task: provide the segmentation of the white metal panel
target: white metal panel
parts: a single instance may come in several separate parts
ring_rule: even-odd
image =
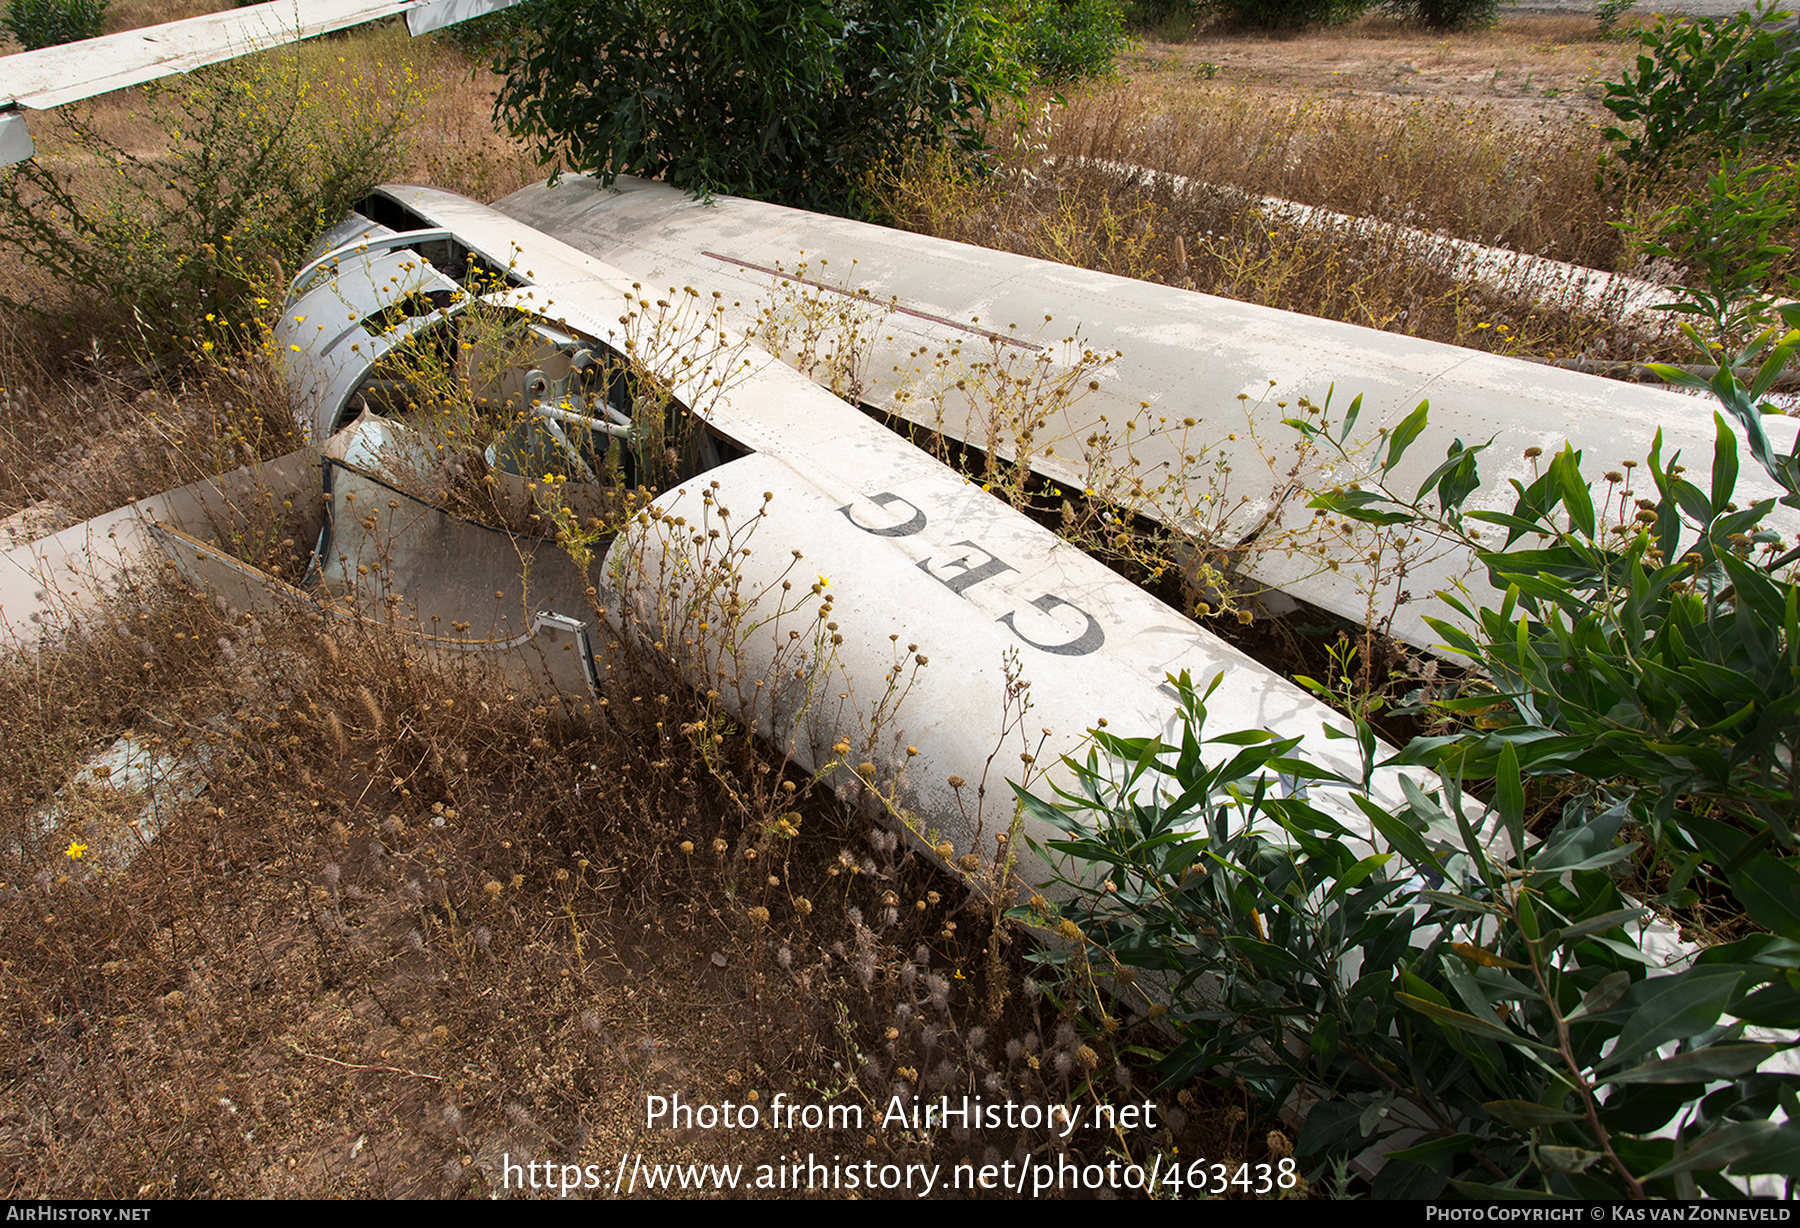
[[[289,378],[308,414],[307,426],[315,439],[325,438],[337,428],[347,403],[360,382],[382,358],[416,332],[434,325],[443,315],[437,311],[394,323],[393,328],[376,334],[364,326],[363,321],[416,293],[458,292],[461,288],[438,272],[417,253],[402,249],[346,254],[339,259],[335,272],[286,306],[273,331],[277,347],[287,358]]]
[[[510,7],[519,0],[439,0],[433,3],[425,3],[409,10],[406,15],[409,32],[416,36]]]
[[[675,393],[701,409],[708,426],[758,454],[713,469],[658,501],[697,526],[707,517],[705,495],[757,525],[737,566],[744,592],[778,604],[784,579],[804,592],[823,575],[845,640],[832,674],[813,678],[823,705],[810,707],[787,694],[777,709],[758,712],[755,679],[746,672],[735,716],[787,739],[812,767],[836,737],[868,729],[868,713],[886,691],[898,648],[914,642],[929,660],[884,746],[851,742],[883,767],[904,761],[906,744],[920,747],[905,795],[927,821],[948,831],[964,810],[945,781],[953,773],[978,782],[993,755],[995,792],[1026,751],[1048,766],[1078,749],[1087,729],[1102,718],[1123,734],[1167,733],[1177,707],[1166,677],[1185,669],[1202,681],[1225,675],[1210,707],[1223,725],[1270,728],[1305,738],[1307,753],[1349,774],[1352,742],[1324,736],[1346,725],[1324,705],[778,361],[750,349],[734,382],[714,398],[703,373]],[[427,225],[446,227],[478,252],[516,251],[516,269],[533,284],[485,298],[545,315],[574,332],[601,339],[617,334],[620,299],[640,295],[617,271],[485,206],[429,189],[388,188]],[[641,614],[656,617],[696,574],[690,532],[662,524],[613,549],[613,559],[634,558],[639,582],[626,586]],[[1004,735],[1005,653],[1016,652],[1034,707],[1025,724]],[[722,691],[711,663],[677,662],[691,683]],[[1398,805],[1397,784],[1384,776],[1386,799]],[[778,636],[762,664],[776,660],[782,643]],[[801,628],[768,624],[757,635]],[[958,848],[983,833],[963,830]]]
[[[323,600],[243,563],[212,545],[160,523],[149,526],[152,541],[188,582],[223,598],[234,610],[324,612],[346,622],[371,621],[402,637],[416,650],[453,670],[469,666],[491,671],[494,679],[578,706],[590,696],[594,680],[587,622],[540,610],[525,617],[521,632],[501,638],[437,633],[440,625],[388,610],[385,606],[364,604],[363,610],[380,612],[359,614],[355,604]],[[496,552],[486,552],[479,561],[491,565],[502,561]]]
[[[213,521],[230,523],[240,518],[237,510],[264,498],[304,500],[317,481],[310,456],[293,454],[150,496],[0,555],[0,641],[21,649],[41,643],[49,633],[91,610],[98,600],[116,591],[129,570],[159,558],[147,526],[160,521],[205,534]]]
[[[448,640],[504,642],[520,637],[542,615],[553,614],[581,621],[589,617],[585,578],[554,540],[514,536],[504,530],[464,520],[427,501],[342,462],[325,461],[326,529],[315,573],[341,598],[367,615],[406,618],[424,633]]]
[[[16,112],[0,113],[0,165],[8,165],[30,159],[34,153],[34,144],[24,116]]]
[[[395,233],[391,229],[373,222],[359,213],[352,213],[331,227],[312,244],[307,254],[306,263],[311,265],[315,260],[340,248],[367,241],[380,239]]]

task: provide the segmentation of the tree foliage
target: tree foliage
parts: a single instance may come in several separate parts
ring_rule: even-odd
[[[1800,205],[1800,162],[1771,164],[1727,159],[1718,170],[1684,197],[1647,220],[1637,246],[1648,258],[1668,260],[1696,275],[1674,288],[1678,300],[1659,308],[1706,322],[1711,340],[1730,346],[1770,323],[1775,304],[1763,296],[1765,289],[1787,280],[1793,293],[1796,228],[1796,207]]]
[[[1032,0],[1024,9],[1021,22],[1027,63],[1042,78],[1053,83],[1107,75],[1112,70],[1114,59],[1129,39],[1124,12],[1117,0]]]
[[[1200,12],[1229,26],[1268,29],[1295,29],[1324,24],[1338,24],[1354,20],[1362,15],[1369,6],[1369,0],[1197,0],[1196,6]]]
[[[103,33],[110,0],[9,0],[5,13],[0,19],[0,25],[28,51],[97,37]]]
[[[1386,0],[1383,6],[1386,11],[1409,23],[1435,30],[1463,30],[1494,25],[1499,7],[1499,0]]]
[[[1375,1197],[1435,1197],[1449,1189],[1475,1197],[1738,1197],[1737,1179],[1793,1174],[1800,1147],[1800,1078],[1769,1063],[1800,1042],[1800,798],[1793,767],[1800,738],[1800,586],[1795,557],[1766,525],[1777,498],[1738,504],[1739,430],[1786,506],[1800,506],[1800,449],[1777,450],[1761,425],[1761,398],[1800,346],[1800,306],[1782,305],[1783,324],[1724,362],[1710,387],[1723,404],[1706,488],[1653,444],[1640,499],[1620,472],[1606,475],[1601,502],[1572,448],[1555,455],[1530,484],[1515,479],[1512,511],[1465,510],[1486,445],[1457,442],[1414,494],[1392,491],[1387,481],[1427,424],[1424,405],[1385,436],[1366,481],[1316,496],[1311,507],[1369,524],[1440,529],[1467,542],[1506,596],[1498,610],[1457,603],[1462,623],[1432,622],[1451,650],[1479,666],[1478,682],[1440,708],[1482,718],[1461,733],[1417,739],[1388,764],[1435,768],[1435,790],[1400,778],[1404,804],[1372,787],[1377,743],[1366,721],[1356,721],[1361,779],[1334,775],[1299,758],[1299,740],[1256,729],[1205,737],[1206,697],[1182,677],[1179,741],[1094,735],[1095,749],[1055,800],[1020,792],[1025,812],[1062,836],[1041,848],[1074,902],[1063,911],[1080,943],[1048,949],[1043,961],[1145,969],[1163,979],[1176,1045],[1160,1056],[1171,1081],[1228,1063],[1237,1082],[1277,1106],[1304,1089],[1317,1096],[1297,1145],[1304,1163],[1354,1155],[1385,1139],[1415,1142],[1386,1156]],[[1706,900],[1762,929],[1667,966],[1649,951],[1641,927],[1654,906],[1687,910]],[[1535,840],[1525,827],[1527,784],[1536,777],[1565,795],[1560,821]],[[1633,835],[1645,838],[1661,892],[1629,899],[1616,877],[1639,854]],[[1481,547],[1470,521],[1506,530],[1501,548]],[[1488,804],[1462,791],[1464,779],[1492,780]],[[1050,921],[1041,898],[1015,916]]]
[[[1719,19],[1663,19],[1642,33],[1636,65],[1619,80],[1607,83],[1603,104],[1620,123],[1604,130],[1620,161],[1631,173],[1649,180],[1758,146],[1781,155],[1800,143],[1800,34],[1787,23],[1788,14],[1764,2],[1755,9]]]
[[[1800,349],[1800,303],[1762,304],[1746,318],[1780,319],[1735,354],[1683,327],[1718,369],[1710,383],[1672,367],[1659,373],[1719,398],[1712,462],[1691,477],[1656,437],[1646,460],[1591,480],[1571,447],[1513,481],[1512,510],[1466,509],[1490,443],[1456,442],[1417,488],[1395,489],[1402,458],[1428,427],[1425,404],[1382,436],[1360,479],[1315,496],[1312,509],[1403,533],[1440,532],[1470,548],[1504,598],[1495,610],[1442,594],[1462,617],[1430,624],[1476,670],[1464,691],[1434,706],[1472,725],[1412,742],[1384,766],[1429,766],[1439,778],[1374,786],[1378,743],[1365,720],[1355,719],[1361,778],[1334,775],[1301,759],[1298,740],[1255,729],[1206,737],[1205,695],[1181,677],[1178,739],[1126,739],[1095,730],[1093,751],[1054,800],[1020,792],[1026,813],[1062,836],[1040,847],[1073,902],[1061,912],[1063,942],[1038,958],[1074,967],[1072,986],[1091,985],[1093,968],[1145,969],[1160,979],[1176,1044],[1160,1057],[1171,1081],[1229,1062],[1233,1079],[1274,1105],[1316,1095],[1296,1148],[1304,1163],[1340,1159],[1391,1139],[1374,1195],[1408,1197],[1738,1197],[1746,1180],[1800,1172],[1800,1077],[1770,1060],[1800,1044],[1800,554],[1769,523],[1777,506],[1800,509],[1800,444],[1782,450],[1764,427],[1765,397]],[[1653,910],[1713,909],[1753,932],[1670,963],[1652,954],[1642,926]],[[1286,423],[1348,464],[1358,400],[1335,433],[1305,418]],[[1559,820],[1527,833],[1527,788],[1536,780],[1565,799]],[[1775,485],[1765,498],[1740,491],[1740,449]],[[1058,918],[1041,896],[1014,914],[1044,925]],[[1650,866],[1627,897],[1619,878],[1631,863]],[[1462,790],[1475,779],[1493,782],[1487,804]]]
[[[881,164],[947,145],[970,152],[984,147],[981,126],[998,100],[1022,90],[1026,76],[1009,29],[989,6],[965,0],[625,0],[600,6],[573,0],[535,0],[526,32],[501,59],[506,79],[496,109],[515,134],[533,140],[544,155],[609,181],[620,173],[655,177],[697,194],[722,192],[837,213],[859,211],[861,184]]]

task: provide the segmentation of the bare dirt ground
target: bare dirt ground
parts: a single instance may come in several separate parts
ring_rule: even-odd
[[[1298,94],[1343,99],[1381,99],[1403,106],[1416,99],[1446,100],[1494,109],[1513,121],[1576,115],[1598,121],[1606,114],[1598,104],[1603,82],[1634,52],[1636,43],[1601,37],[1592,17],[1523,14],[1508,18],[1494,29],[1456,35],[1436,35],[1408,29],[1383,18],[1368,18],[1340,30],[1306,31],[1291,35],[1203,33],[1180,43],[1146,41],[1122,62],[1128,73],[1181,74],[1262,93],[1286,101]]]

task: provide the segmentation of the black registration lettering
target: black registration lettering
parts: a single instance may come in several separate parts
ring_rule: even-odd
[[[1104,645],[1104,630],[1091,615],[1072,603],[1051,594],[1045,594],[1030,604],[1047,615],[1060,607],[1067,607],[1082,615],[1086,624],[1083,631],[1075,638],[1060,644],[1043,644],[1032,640],[1019,631],[1014,622],[1014,615],[1010,612],[998,620],[1029,646],[1051,654],[1072,656],[1087,655],[1097,651]]]

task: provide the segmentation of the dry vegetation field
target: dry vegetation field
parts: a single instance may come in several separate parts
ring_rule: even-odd
[[[1634,220],[1595,180],[1602,139],[1601,84],[1623,59],[1628,44],[1599,38],[1592,21],[1569,17],[1515,18],[1495,30],[1435,38],[1371,18],[1349,29],[1289,36],[1210,36],[1179,44],[1144,43],[1127,61],[1128,81],[1072,91],[1067,109],[1047,103],[1010,145],[1006,179],[977,182],[939,167],[896,177],[886,199],[903,225],[930,233],[1441,341],[1529,356],[1640,359],[1659,350],[1661,328],[1623,314],[1621,302],[1582,303],[1547,289],[1528,268],[1499,286],[1476,277],[1467,260],[1443,258],[1445,237],[1609,271],[1630,271],[1634,257],[1619,224]],[[1302,224],[1263,198],[1296,202],[1358,219],[1333,225]]]
[[[652,686],[583,722],[407,657],[393,638],[235,614],[209,595],[141,576],[100,613],[64,627],[50,649],[0,663],[0,1188],[7,1196],[454,1196],[498,1193],[505,1158],[597,1166],[608,1180],[628,1152],[654,1162],[773,1163],[797,1150],[887,1164],[993,1162],[1060,1148],[1043,1130],[981,1136],[874,1126],[893,1089],[1020,1100],[1155,1100],[1160,1128],[1083,1143],[1084,1160],[1172,1154],[1254,1164],[1290,1153],[1292,1128],[1252,1117],[1232,1087],[1163,1088],[1131,1059],[1143,1021],[1070,1018],[1027,972],[1025,940],[985,903],[681,693]],[[1543,19],[1467,36],[1422,37],[1372,22],[1332,34],[1142,44],[1112,82],[1043,109],[1009,158],[1035,175],[1017,192],[924,168],[889,185],[896,215],[935,232],[1440,338],[1547,356],[1642,353],[1654,340],[1621,323],[1483,295],[1455,272],[1414,266],[1405,240],[1379,231],[1335,240],[1268,222],[1243,193],[1265,193],[1612,269],[1625,261],[1608,202],[1593,191],[1595,84],[1623,52],[1580,21]],[[130,323],[0,251],[0,287],[52,314],[0,314],[0,508],[12,545],[147,493],[296,447],[290,408],[259,358],[148,361]],[[539,175],[487,118],[494,83],[448,46],[384,32],[320,44],[319,79],[408,58],[425,94],[405,159],[389,176],[493,200]],[[709,1102],[861,1104],[867,1128],[833,1132],[646,1130],[645,1095]],[[70,780],[80,762],[124,735],[148,753],[199,766],[194,787],[162,780],[152,821],[105,779]],[[164,155],[135,95],[97,102],[93,124],[145,159]],[[1111,162],[1128,162],[1215,185],[1211,197],[1135,191]],[[108,850],[133,821],[158,834],[127,866]],[[83,157],[43,139],[47,160]]]

